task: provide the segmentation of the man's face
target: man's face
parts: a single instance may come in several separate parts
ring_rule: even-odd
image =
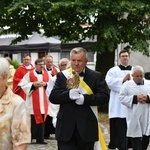
[[[133,78],[133,80],[137,83],[141,83],[142,82],[144,77],[144,73],[140,71],[137,71],[132,74]]]
[[[31,63],[31,58],[28,56],[27,56],[23,58],[23,63],[25,66],[29,66]]]
[[[130,56],[129,55],[126,51],[125,53],[121,53],[120,58],[119,56],[120,62],[121,64],[125,66],[127,66],[129,63]]]
[[[37,71],[42,71],[42,70],[44,67],[44,62],[40,62],[36,64],[35,63],[35,67]]]
[[[47,68],[51,68],[53,65],[53,59],[51,57],[47,57],[45,60],[46,69]]]
[[[59,69],[62,71],[67,69],[66,66],[67,68],[67,64],[70,63],[66,60],[67,61],[62,61],[60,65],[59,64]]]
[[[77,53],[72,53],[70,58],[71,64],[72,69],[79,73],[83,71],[86,65],[88,60],[87,59],[84,52],[80,52],[80,53],[75,54]]]

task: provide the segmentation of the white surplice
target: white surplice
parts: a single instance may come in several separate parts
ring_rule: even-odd
[[[31,72],[28,72],[23,78],[19,84],[23,90],[26,94],[26,100],[27,106],[28,106],[30,110],[30,114],[34,114],[33,107],[32,98],[32,94],[33,90],[31,90],[31,89],[33,82],[30,81],[30,77],[29,73]],[[41,114],[45,114],[44,101],[44,94],[43,96],[45,88],[46,87],[39,87],[39,98],[40,108]],[[37,78],[38,81],[42,81],[42,74],[37,74],[35,70],[34,69],[34,74]],[[48,99],[47,100],[48,102]]]
[[[107,72],[106,77],[105,79],[108,86],[111,91],[110,92],[109,109],[109,118],[125,118],[125,106],[123,106],[118,98],[119,93],[122,85],[123,83],[123,78],[124,78],[126,74],[130,73],[131,75],[131,70],[122,70],[117,66],[116,66],[112,68]]]
[[[52,117],[56,117],[58,113],[59,109],[60,106],[55,104],[52,104],[49,100],[49,108],[50,106],[49,113],[48,114]],[[56,79],[56,75],[52,77],[51,77],[48,83],[48,85],[46,91],[47,96],[49,99],[49,96],[54,86]]]
[[[125,82],[121,88],[121,90],[119,96],[120,101],[125,107],[126,111],[127,129],[127,136],[130,137],[142,137],[142,135],[150,135],[150,104],[148,103],[140,104],[142,103],[133,104],[133,97],[134,95],[138,95],[142,94],[149,95],[150,98],[150,81],[146,80],[144,80],[144,85],[138,85],[132,80]]]

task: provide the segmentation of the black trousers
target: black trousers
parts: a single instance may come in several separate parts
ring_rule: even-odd
[[[31,139],[36,139],[36,142],[44,142],[44,137],[45,123],[36,124],[35,118],[34,115],[31,115]],[[44,117],[44,115],[41,116]]]
[[[140,137],[135,138],[131,138],[133,150],[147,150],[149,144],[150,136],[146,136],[144,134],[142,138]]]
[[[61,141],[57,141],[58,143],[58,150],[93,150],[94,148],[94,142],[86,142],[82,140],[76,127],[75,126],[75,130],[74,130],[72,138],[71,137],[70,141],[66,142]]]
[[[150,136],[147,136],[143,135],[141,143],[142,147],[142,150],[147,150],[149,144]]]
[[[142,150],[141,141],[142,138],[140,137],[136,137],[138,138],[131,138],[132,146],[133,150]]]
[[[110,142],[108,146],[111,149],[119,148],[117,149],[122,150],[127,150],[127,146],[128,148],[127,144],[129,142],[127,142],[128,140],[126,136],[127,127],[126,123],[126,119],[124,118],[113,118],[109,120],[110,122]]]
[[[49,138],[50,134],[55,134],[55,129],[52,123],[52,116],[51,118],[48,114],[45,122],[45,129],[44,138],[47,139]]]

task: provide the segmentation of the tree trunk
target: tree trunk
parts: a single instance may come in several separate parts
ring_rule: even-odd
[[[110,52],[112,51],[108,51],[104,52],[102,54],[98,53],[97,54],[96,59],[97,57],[96,66],[96,70],[102,73],[105,78],[105,76],[106,74],[109,69],[114,66],[115,55],[115,51]]]

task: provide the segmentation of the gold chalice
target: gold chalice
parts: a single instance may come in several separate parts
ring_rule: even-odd
[[[80,79],[79,74],[73,70],[72,71],[72,72],[67,80],[67,88],[70,89],[78,88],[79,87]]]

